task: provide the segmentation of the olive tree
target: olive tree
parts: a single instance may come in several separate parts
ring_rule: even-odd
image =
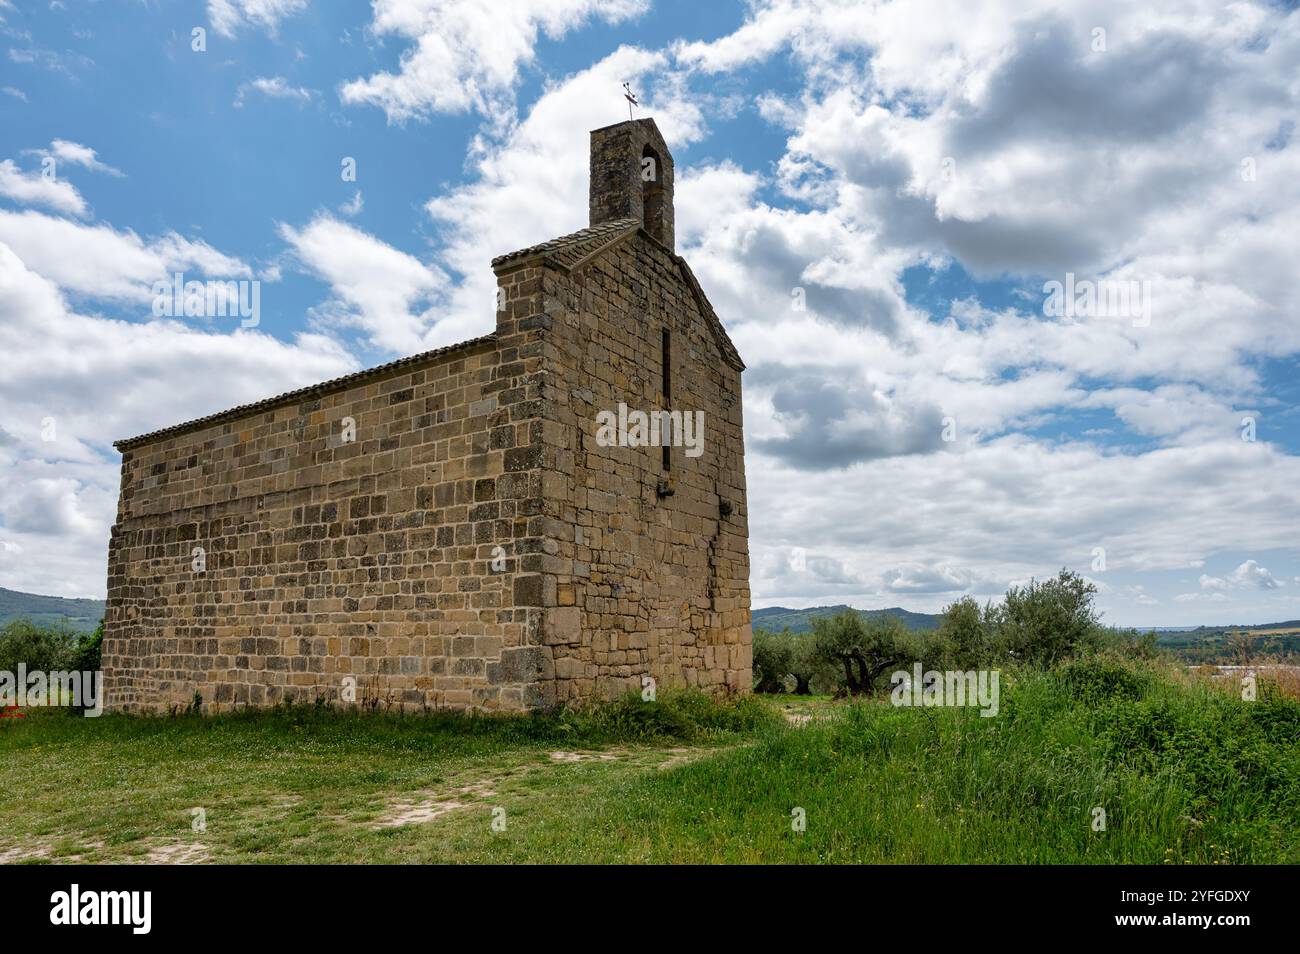
[[[885,672],[918,658],[919,645],[903,624],[893,616],[885,616],[864,620],[856,611],[846,610],[832,616],[813,619],[813,633],[817,656],[842,670],[844,687],[851,696],[872,694]]]

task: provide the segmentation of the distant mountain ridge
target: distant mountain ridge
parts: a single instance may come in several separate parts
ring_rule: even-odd
[[[784,607],[769,607],[752,611],[751,615],[753,627],[757,630],[779,632],[787,628],[793,633],[811,632],[813,618],[832,616],[845,610],[855,611],[865,619],[873,619],[882,616],[895,616],[910,630],[919,631],[935,630],[939,625],[942,615],[912,612],[899,607],[894,607],[875,610],[858,610],[843,604],[838,605],[813,607],[802,609],[792,609]]]
[[[884,610],[859,610],[840,602],[834,606],[811,606],[803,610],[795,610],[782,606],[768,606],[750,613],[755,629],[765,629],[775,634],[788,627],[791,633],[808,633],[813,629],[813,620],[820,616],[834,616],[841,611],[852,610],[865,619],[873,619],[877,616],[897,616],[908,629],[922,630],[937,629],[944,618],[942,613],[913,612],[898,606],[889,607]],[[1138,633],[1156,632],[1161,646],[1188,646],[1225,637],[1234,632],[1251,632],[1263,637],[1270,630],[1292,630],[1300,634],[1300,620],[1287,620],[1282,623],[1259,623],[1251,625],[1205,626],[1121,626],[1121,629],[1133,629]]]
[[[1257,638],[1268,637],[1300,636],[1300,619],[1279,622],[1249,625],[1241,624],[1214,626],[1200,626],[1176,632],[1162,632],[1158,640],[1159,644],[1174,647],[1194,645],[1224,640],[1236,633],[1248,633]]]
[[[88,632],[95,628],[104,615],[106,606],[105,601],[85,598],[67,598],[25,593],[0,587],[0,626],[18,619],[27,619],[37,624],[48,625],[63,624],[74,630]]]
[[[76,631],[89,632],[95,628],[105,613],[106,601],[86,598],[68,598],[26,593],[0,587],[0,626],[20,618],[44,625],[64,625]],[[845,610],[857,611],[865,620],[887,615],[896,617],[911,631],[930,631],[938,628],[943,615],[914,612],[898,607],[869,610],[857,610],[845,604],[796,609],[778,606],[752,610],[752,622],[755,630],[779,632],[788,627],[792,633],[810,632],[814,618],[834,615]],[[1267,630],[1274,639],[1300,640],[1300,619],[1273,623],[1186,627],[1134,627],[1139,633],[1154,629],[1158,634],[1158,645],[1176,650],[1222,643],[1235,631],[1253,632],[1262,638]]]

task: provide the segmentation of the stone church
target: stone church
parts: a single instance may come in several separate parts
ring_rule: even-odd
[[[751,641],[741,391],[743,363],[686,261],[674,253],[673,159],[652,119],[639,119],[591,132],[589,228],[493,259],[498,288],[495,330],[484,336],[122,441],[121,494],[110,545],[103,663],[107,706],[119,711],[161,711],[198,703],[205,710],[319,700],[411,708],[519,710],[609,698],[633,689],[687,685],[731,693],[751,687]],[[680,420],[699,421],[695,444],[682,447]]]

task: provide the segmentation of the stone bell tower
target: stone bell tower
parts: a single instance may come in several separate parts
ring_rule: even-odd
[[[597,226],[613,220],[635,219],[641,222],[647,232],[671,252],[675,252],[673,197],[674,175],[673,159],[654,121],[646,118],[612,125],[591,132],[589,204],[589,226]]]

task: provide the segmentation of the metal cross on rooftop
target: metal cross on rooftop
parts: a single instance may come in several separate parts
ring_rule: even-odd
[[[624,98],[628,101],[629,115],[629,121],[633,120],[632,106],[639,106],[637,99],[630,89],[629,84],[626,82],[623,83],[624,93]]]

